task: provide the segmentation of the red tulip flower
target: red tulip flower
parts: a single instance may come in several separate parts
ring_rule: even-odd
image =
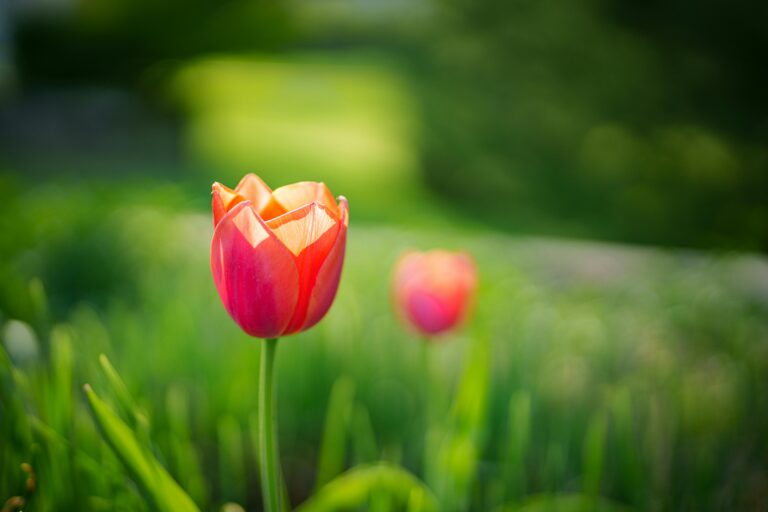
[[[244,331],[255,337],[274,338],[304,331],[319,322],[330,308],[338,288],[344,256],[348,223],[348,206],[345,197],[339,197],[338,204],[324,183],[302,182],[281,187],[273,191],[257,176],[248,173],[233,190],[217,182],[212,185],[212,208],[215,228],[211,248],[211,266],[216,288],[228,313]]]
[[[408,252],[401,257],[395,268],[393,283],[395,304],[401,314],[416,330],[427,336],[437,335],[453,328],[465,318],[477,286],[477,273],[473,259],[466,253],[435,250],[427,252]]]

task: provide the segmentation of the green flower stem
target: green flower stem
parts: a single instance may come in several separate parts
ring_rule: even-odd
[[[422,454],[422,471],[427,481],[433,481],[433,474],[437,470],[434,457],[437,452],[437,448],[435,444],[439,438],[440,412],[440,406],[438,402],[440,391],[435,381],[434,354],[434,347],[432,342],[427,336],[420,340],[421,348],[422,366],[424,386],[424,434]]]
[[[278,446],[275,429],[274,380],[274,362],[278,339],[265,339],[263,343],[260,366],[259,427],[260,476],[265,512],[280,512],[284,509],[281,494],[282,479],[278,454]]]
[[[422,362],[424,374],[424,380],[426,381],[425,392],[425,402],[426,417],[428,421],[428,426],[440,419],[439,417],[444,407],[440,374],[435,359],[438,354],[434,354],[436,347],[432,340],[428,337],[424,337],[421,341],[422,351]]]

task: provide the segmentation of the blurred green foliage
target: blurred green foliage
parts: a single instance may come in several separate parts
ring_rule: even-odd
[[[241,174],[243,166],[293,176],[317,175],[383,189],[367,199],[386,198],[390,189],[411,190],[413,181],[421,182],[452,211],[508,231],[586,237],[655,244],[758,250],[768,249],[768,153],[763,142],[768,136],[763,94],[768,84],[765,68],[757,64],[768,46],[760,15],[767,9],[750,0],[740,0],[729,8],[686,0],[638,4],[624,0],[591,0],[566,6],[559,2],[436,0],[407,3],[333,1],[321,2],[209,1],[73,0],[65,8],[14,9],[12,49],[22,92],[51,86],[84,87],[102,84],[131,89],[164,117],[182,116],[183,155],[207,171],[214,167],[219,175]],[[372,209],[377,218],[387,218],[381,206]]]
[[[281,341],[277,362],[280,447],[288,501],[304,510],[764,510],[768,504],[768,266],[763,256],[705,253],[510,236],[526,232],[661,244],[761,250],[768,248],[766,114],[762,99],[767,79],[759,58],[767,47],[763,7],[740,0],[728,8],[684,0],[639,3],[595,0],[568,5],[549,1],[327,2],[76,0],[69,3],[8,8],[18,83],[0,107],[0,504],[28,510],[259,510],[257,447],[258,342],[245,336],[224,312],[210,279],[208,186],[214,179],[233,186],[244,172],[256,171],[275,187],[299,180],[322,180],[350,199],[352,224],[341,292],[327,319],[309,332]],[[474,314],[465,330],[428,344],[399,324],[389,304],[389,268],[403,249],[463,248],[476,256],[483,280]],[[159,164],[149,156],[167,125],[129,112],[144,104],[179,130],[179,160]],[[107,84],[141,100],[92,93]],[[47,97],[39,91],[62,89],[76,93]],[[109,131],[128,118],[126,130]]]
[[[67,85],[88,83],[145,85],[144,80],[153,81],[144,73],[152,66],[194,56],[204,52],[239,51],[245,49],[276,49],[292,39],[291,19],[285,6],[265,1],[232,0],[225,2],[209,0],[166,0],[159,2],[148,0],[78,0],[57,6],[43,5],[25,10],[20,7],[15,30],[15,57],[25,83]],[[51,48],[56,48],[56,59],[51,56]]]
[[[345,503],[354,508],[427,510],[432,493],[442,509],[523,510],[549,507],[615,509],[758,509],[765,504],[768,391],[763,376],[768,368],[767,273],[764,259],[743,256],[721,257],[539,239],[523,239],[471,229],[411,229],[353,224],[341,291],[328,317],[312,331],[280,341],[277,364],[280,447],[290,502],[314,510]],[[144,510],[153,503],[143,498],[167,478],[147,478],[147,466],[169,475],[200,509],[216,510],[228,501],[259,509],[255,445],[258,342],[245,336],[226,315],[212,286],[208,266],[210,216],[184,208],[183,191],[160,183],[121,187],[120,195],[99,194],[103,185],[56,186],[58,201],[38,201],[33,215],[17,215],[15,244],[2,256],[2,271],[22,283],[47,271],[67,245],[48,245],[51,231],[76,243],[79,233],[93,231],[126,262],[121,278],[103,282],[105,293],[61,300],[78,293],[41,281],[31,287],[19,285],[17,300],[4,301],[0,374],[2,449],[0,487],[3,499],[22,495],[31,510]],[[483,280],[474,317],[463,332],[426,346],[399,325],[389,303],[389,266],[406,247],[462,247],[476,255]],[[75,205],[85,193],[97,214],[73,223],[61,216],[60,203]],[[27,492],[21,463],[29,463],[38,477],[35,489]],[[44,197],[49,185],[40,184],[21,192]],[[79,390],[89,382],[96,394],[85,397]],[[3,219],[16,203],[2,200]],[[73,268],[94,264],[85,256]]]
[[[485,215],[500,227],[640,242],[711,247],[768,249],[768,152],[763,142],[768,135],[763,94],[768,78],[757,62],[768,47],[768,39],[753,10],[766,14],[766,8],[746,0],[727,6],[683,0],[664,2],[589,1],[564,5],[558,1],[443,0],[419,63],[419,96],[425,127],[421,153],[424,171],[430,185],[475,214]]]

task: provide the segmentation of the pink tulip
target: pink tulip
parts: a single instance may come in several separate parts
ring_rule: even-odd
[[[345,197],[339,197],[338,205],[324,183],[302,182],[281,187],[273,191],[257,176],[248,173],[233,190],[218,183],[212,185],[212,208],[215,228],[211,248],[211,267],[216,288],[228,313],[244,331],[255,337],[274,338],[300,332],[310,328],[322,319],[332,304],[338,287],[344,257],[348,222],[348,206]]]
[[[401,257],[395,268],[393,283],[395,303],[401,315],[417,330],[425,335],[437,335],[453,328],[465,318],[477,286],[477,277],[476,268],[472,258],[468,254],[451,252],[443,250],[434,250],[427,252],[408,252]]]

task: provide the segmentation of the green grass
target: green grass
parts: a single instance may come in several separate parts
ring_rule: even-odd
[[[757,509],[765,504],[768,421],[768,305],[768,266],[764,258],[665,251],[557,240],[513,237],[440,224],[416,228],[405,225],[356,223],[353,200],[349,247],[340,292],[331,312],[314,330],[280,341],[276,360],[280,450],[290,504],[307,509],[428,510],[435,499],[439,510],[676,510]],[[174,509],[162,501],[182,491],[202,510],[217,510],[231,501],[253,510],[261,509],[255,452],[259,342],[244,335],[227,316],[214,290],[208,262],[212,228],[209,216],[189,207],[189,198],[175,186],[37,186],[4,194],[2,272],[3,349],[0,353],[0,500],[23,495],[32,510],[125,510]],[[471,319],[464,329],[428,346],[398,323],[389,302],[389,271],[398,254],[408,248],[464,248],[476,256],[482,282]],[[22,463],[31,464],[37,486],[28,490]]]

